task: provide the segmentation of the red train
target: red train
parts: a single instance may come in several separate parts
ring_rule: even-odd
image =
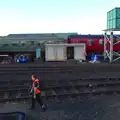
[[[102,54],[104,49],[104,35],[71,35],[71,37],[70,35],[66,41],[65,39],[65,43],[70,43],[68,44],[73,43],[79,43],[77,44],[81,43],[85,43],[86,45],[86,51],[87,53],[91,53]],[[120,44],[116,44],[113,49],[116,51],[120,51]],[[118,40],[118,38],[114,36],[114,41],[112,42],[115,42],[119,40],[120,40],[119,38]],[[116,35],[119,36],[120,38],[120,35]],[[109,47],[109,45],[106,46]]]

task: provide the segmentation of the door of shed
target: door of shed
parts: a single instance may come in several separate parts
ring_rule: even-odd
[[[60,46],[56,46],[56,60],[58,61],[62,61],[66,60],[66,47],[63,45],[58,45]]]
[[[79,46],[74,46],[74,59],[77,60],[86,60],[85,51],[85,46],[81,46],[83,45]]]
[[[46,61],[55,61],[56,59],[56,49],[55,51],[56,46],[48,45],[46,45],[45,50],[45,55]]]

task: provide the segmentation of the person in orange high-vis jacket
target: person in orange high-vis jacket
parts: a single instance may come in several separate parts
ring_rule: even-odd
[[[32,86],[31,90],[32,100],[32,104],[30,109],[34,109],[35,107],[35,102],[37,101],[41,106],[43,110],[46,110],[46,107],[43,103],[41,96],[40,83],[38,78],[34,75],[31,76],[32,80]]]

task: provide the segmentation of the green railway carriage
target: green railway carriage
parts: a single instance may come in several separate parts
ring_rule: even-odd
[[[31,54],[35,59],[36,53],[39,47],[42,54],[42,55],[45,54],[44,51],[44,44],[47,43],[51,42],[54,43],[63,43],[66,38],[70,35],[76,34],[78,33],[54,33],[56,34],[52,33],[43,33],[41,34],[10,34],[7,36],[1,36],[0,39],[0,53],[1,53],[0,55],[6,55],[6,54],[11,56],[15,56],[17,54]]]

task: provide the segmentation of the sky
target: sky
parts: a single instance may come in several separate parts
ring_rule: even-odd
[[[0,36],[4,36],[9,34],[30,33],[53,33],[76,32],[80,34],[102,34],[103,32],[102,30],[106,29],[107,25],[107,12],[115,7],[120,7],[120,3],[119,0],[90,0],[0,0]]]

